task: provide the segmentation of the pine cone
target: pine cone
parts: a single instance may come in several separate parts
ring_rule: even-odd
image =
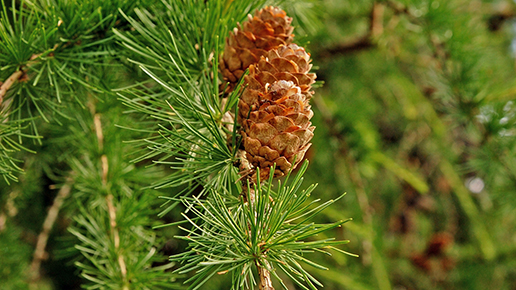
[[[265,55],[270,50],[291,43],[293,37],[291,24],[292,18],[286,16],[285,12],[279,8],[270,6],[256,12],[254,17],[248,15],[248,20],[243,23],[243,29],[239,24],[226,40],[226,44],[224,52],[220,59],[220,69],[225,81],[230,82],[229,91],[233,90],[234,87],[245,71],[250,65],[258,62],[261,56]]]
[[[252,87],[247,87],[243,94],[239,103],[239,109],[245,112],[245,108],[250,108],[247,112],[247,118],[243,119],[242,126],[242,135],[247,161],[256,168],[260,168],[260,179],[263,180],[269,177],[271,165],[276,164],[274,177],[284,176],[291,169],[295,168],[303,158],[306,152],[311,145],[310,141],[313,136],[314,126],[311,126],[310,120],[313,115],[307,100],[300,87],[296,85],[291,81],[279,80],[272,83],[264,83],[264,90],[260,91]],[[253,69],[251,75],[247,76],[246,81],[252,79],[259,83]],[[257,178],[256,173],[251,178],[256,182]]]
[[[315,81],[316,75],[309,72],[312,66],[310,56],[304,49],[295,44],[291,44],[287,46],[281,46],[277,49],[272,50],[267,53],[266,57],[262,56],[258,63],[249,67],[250,73],[245,79],[245,83],[247,87],[243,94],[239,103],[239,112],[237,120],[239,124],[243,124],[243,120],[247,118],[249,111],[254,110],[253,105],[258,106],[259,94],[265,92],[267,84],[272,84],[277,81],[282,80],[290,81],[300,88],[304,97],[303,104],[306,108],[310,109],[309,102],[313,94],[311,90],[311,86]]]

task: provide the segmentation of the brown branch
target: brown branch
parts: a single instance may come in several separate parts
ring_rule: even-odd
[[[11,192],[8,196],[4,207],[0,212],[0,233],[1,233],[5,230],[8,217],[12,217],[16,216],[19,211],[17,207],[16,208],[15,200],[20,194],[20,193],[19,189],[16,189],[11,191]]]
[[[379,36],[383,33],[383,17],[385,9],[385,6],[379,3],[375,2],[373,5],[370,15],[370,30],[369,30],[371,38],[375,38]]]
[[[21,70],[17,70],[9,77],[7,79],[0,87],[0,106],[2,105],[3,101],[4,98],[7,92],[15,82],[19,80],[24,74],[25,73]]]
[[[248,203],[253,204],[255,199],[254,189],[252,188],[254,183],[250,176],[252,174],[256,171],[249,162],[246,156],[246,150],[238,149],[236,156],[240,163],[239,167],[240,173],[242,176],[238,181],[242,181],[242,185],[243,189],[242,195],[244,203]],[[248,182],[250,186],[249,191],[247,186]]]
[[[496,31],[500,30],[503,25],[506,21],[511,20],[516,17],[516,13],[514,12],[507,13],[499,12],[501,13],[496,13],[490,16],[488,20],[487,19],[488,25],[488,27],[490,31]]]
[[[260,266],[258,260],[256,263],[260,279],[259,290],[274,290],[269,270],[265,267]],[[267,261],[264,262],[267,263]]]
[[[124,257],[119,251],[120,247],[120,236],[116,220],[116,209],[113,203],[114,196],[110,193],[106,197],[106,203],[108,208],[110,231],[111,237],[112,235],[116,255],[118,256],[117,259],[124,284],[122,290],[129,290],[127,278],[127,269]],[[101,118],[101,114],[94,114],[94,110],[93,112],[94,116],[93,120],[96,134],[98,141],[98,146],[100,151],[104,150],[103,149],[103,145],[104,137],[102,127]],[[108,178],[109,170],[109,164],[107,156],[103,154],[100,159],[101,163],[101,167],[102,171],[101,176],[102,183],[104,187],[107,187]]]
[[[335,55],[352,53],[363,50],[369,49],[374,47],[377,45],[372,40],[377,37],[383,33],[383,22],[384,6],[379,3],[374,3],[369,17],[370,21],[369,29],[365,35],[356,38],[350,41],[334,45],[335,46],[321,50],[319,53],[322,58],[327,58],[334,57]]]
[[[106,186],[107,184],[107,179],[109,171],[108,168],[108,159],[106,155],[105,154],[101,156],[102,173],[102,177],[101,175],[103,185]]]
[[[103,149],[103,144],[104,138],[103,134],[101,121],[100,116],[100,114],[95,114],[94,117],[94,121],[95,129],[98,141],[98,146],[100,151],[104,150]]]
[[[108,207],[108,211],[110,220],[110,231],[113,238],[114,245],[115,251],[118,255],[118,261],[120,268],[121,273],[124,281],[126,280],[127,272],[125,261],[123,255],[119,254],[120,241],[119,232],[117,227],[116,218],[116,209],[113,204],[113,200],[114,198],[112,194],[106,195],[106,202]],[[126,284],[123,289],[128,289]]]
[[[0,211],[0,234],[4,229],[5,231],[5,226],[7,218],[6,214],[2,211],[1,213]]]
[[[358,38],[349,42],[343,43],[338,44],[332,47],[326,49],[321,52],[321,56],[324,58],[328,58],[340,54],[347,54],[371,48],[374,46],[370,39],[369,34]]]
[[[396,13],[394,14],[400,15],[398,14],[403,14],[407,15],[411,17],[418,18],[414,16],[413,16],[409,10],[408,7],[402,4],[395,1],[390,0],[385,2],[386,5]]]
[[[61,188],[56,196],[52,205],[50,208],[43,224],[43,228],[38,236],[35,250],[33,255],[34,257],[31,264],[30,269],[31,280],[35,281],[39,280],[40,276],[40,270],[41,262],[46,259],[48,255],[45,250],[51,230],[58,216],[60,209],[63,204],[65,199],[69,196],[71,189],[73,181],[72,177],[68,177],[65,183]]]
[[[42,55],[40,52],[39,54],[35,54],[31,55],[27,64],[26,65],[22,65],[20,69],[16,71],[9,77],[7,79],[4,83],[0,82],[0,108],[4,108],[8,106],[2,106],[2,105],[4,98],[8,91],[15,82],[21,79],[26,75],[25,73],[24,67],[28,67],[32,65],[35,61],[38,58]],[[4,110],[0,109],[0,113]]]

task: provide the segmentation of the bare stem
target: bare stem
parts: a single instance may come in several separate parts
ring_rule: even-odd
[[[116,209],[113,203],[114,198],[112,194],[108,194],[106,197],[106,202],[108,209],[109,216],[110,222],[110,232],[113,239],[115,250],[118,256],[118,262],[120,269],[121,274],[124,282],[123,290],[129,289],[127,283],[126,279],[127,275],[127,268],[125,263],[124,256],[119,252],[120,244],[120,239],[119,232],[116,221]],[[105,154],[101,156],[102,168],[102,180],[104,185],[108,184],[107,183],[108,165],[108,160]]]
[[[45,251],[50,232],[56,220],[60,210],[63,204],[65,199],[70,195],[71,188],[73,181],[71,177],[69,177],[64,185],[62,186],[54,200],[54,201],[48,212],[47,216],[43,224],[43,228],[39,235],[38,235],[36,247],[34,254],[34,257],[30,266],[31,280],[34,281],[38,280],[40,276],[40,270],[41,262],[47,257],[47,253]]]
[[[240,173],[243,175],[241,179],[243,179],[243,196],[245,203],[250,202],[250,204],[254,204],[255,196],[254,189],[252,188],[254,183],[250,176],[254,171],[254,170],[249,162],[246,157],[246,152],[243,150],[239,149],[237,153],[237,157],[240,161]],[[247,180],[249,183],[251,188],[248,191],[247,184]]]
[[[2,211],[1,213],[0,211],[0,234],[5,228],[5,226],[7,218],[6,214]]]
[[[103,149],[103,144],[104,138],[101,121],[101,117],[100,114],[95,114],[94,117],[94,121],[95,129],[98,141],[98,146],[100,151],[104,150]]]

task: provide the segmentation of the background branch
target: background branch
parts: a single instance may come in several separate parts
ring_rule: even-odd
[[[352,53],[363,50],[369,49],[375,47],[374,39],[383,33],[383,22],[384,6],[380,3],[374,2],[373,6],[369,15],[369,29],[365,35],[358,37],[353,40],[346,42],[337,44],[333,46],[323,49],[318,52],[320,57],[324,59],[334,57],[340,55]]]
[[[34,257],[30,266],[31,281],[35,281],[39,280],[40,276],[40,272],[41,262],[46,259],[48,255],[45,250],[51,230],[57,219],[60,210],[65,200],[69,196],[73,183],[72,172],[69,176],[64,184],[60,189],[57,194],[52,205],[48,211],[47,216],[44,221],[42,230],[38,236],[35,250],[33,256]]]

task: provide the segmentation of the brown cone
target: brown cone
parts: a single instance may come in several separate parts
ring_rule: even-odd
[[[272,84],[277,81],[282,80],[290,81],[301,89],[301,93],[304,97],[302,101],[305,108],[310,109],[309,102],[312,96],[311,86],[315,81],[316,75],[309,72],[312,66],[310,56],[304,49],[295,44],[291,44],[287,46],[281,46],[277,49],[269,51],[266,56],[262,56],[258,63],[249,67],[250,73],[245,79],[246,90],[244,90],[239,102],[239,113],[237,118],[238,124],[243,124],[243,120],[247,118],[250,111],[254,110],[262,104],[258,103],[260,99],[259,95],[265,93],[267,84]]]
[[[244,92],[239,103],[239,109],[245,111],[248,107],[247,117],[242,119],[242,136],[248,162],[260,170],[260,180],[268,179],[272,165],[277,164],[274,173],[274,177],[284,176],[291,169],[295,168],[303,158],[306,152],[311,145],[310,141],[315,127],[311,125],[310,119],[313,115],[307,100],[300,87],[296,85],[291,81],[279,80],[271,84],[267,83],[262,92],[248,87]],[[251,178],[256,182],[257,178],[256,173]],[[248,78],[255,80],[252,73]]]
[[[315,81],[316,75],[313,73],[309,73],[310,69],[312,68],[310,56],[303,48],[295,44],[291,44],[287,46],[281,46],[276,50],[272,50],[267,53],[266,57],[262,57],[256,66],[258,78],[261,78],[270,83],[276,80],[285,80],[292,81],[295,85],[300,87],[303,95],[305,95],[306,103],[310,100],[313,94],[311,90],[311,86]]]
[[[282,45],[286,45],[291,43],[293,37],[291,24],[292,18],[288,17],[284,11],[276,7],[269,6],[256,12],[254,16],[249,15],[247,20],[243,23],[243,27],[239,24],[226,40],[226,45],[223,53],[220,59],[220,70],[225,81],[229,83],[228,91],[232,91],[234,87],[245,71],[250,65],[258,62],[261,56],[265,55],[269,50],[274,49]]]

